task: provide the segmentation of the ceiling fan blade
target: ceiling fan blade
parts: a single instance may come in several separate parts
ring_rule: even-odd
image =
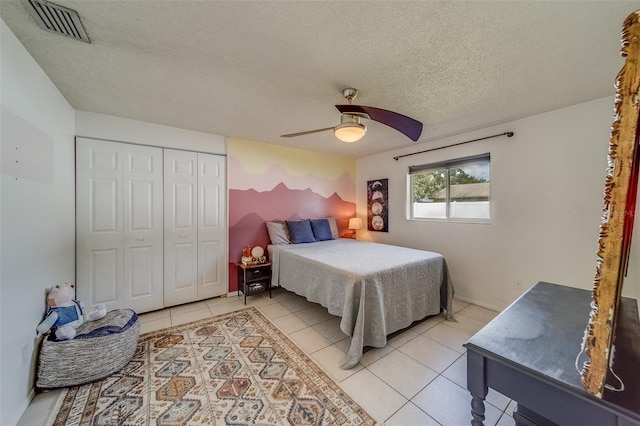
[[[392,111],[368,106],[352,105],[336,105],[336,108],[342,113],[358,115],[363,114],[367,115],[370,119],[384,124],[402,133],[414,141],[418,140],[421,134],[423,127],[422,123],[412,118]]]
[[[329,130],[333,130],[333,127],[329,127],[327,128],[317,129],[313,130],[289,134],[281,135],[281,137],[287,137],[285,138],[291,137],[295,137],[309,134],[321,132]]]

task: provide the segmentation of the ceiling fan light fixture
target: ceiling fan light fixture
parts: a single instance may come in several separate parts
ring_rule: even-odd
[[[352,143],[361,139],[366,133],[367,129],[365,125],[360,123],[360,117],[348,114],[341,114],[341,123],[333,128],[335,137],[346,143]]]
[[[338,110],[341,114],[340,119],[340,124],[336,126],[282,135],[280,136],[286,138],[306,135],[331,130],[333,130],[335,137],[341,141],[348,143],[352,143],[362,139],[368,128],[359,121],[363,118],[381,123],[394,129],[403,134],[412,140],[417,141],[421,134],[423,126],[421,122],[399,113],[375,107],[356,105],[352,104],[353,99],[357,96],[358,90],[351,88],[347,88],[342,91],[343,96],[350,103],[343,105],[335,105]]]
[[[360,123],[345,123],[339,125],[334,128],[334,134],[337,138],[343,142],[350,143],[356,142],[362,138],[366,133],[366,126]]]

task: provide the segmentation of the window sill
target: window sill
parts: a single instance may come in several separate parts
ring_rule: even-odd
[[[476,224],[491,224],[491,219],[451,219],[453,218],[448,219],[442,218],[443,219],[437,218],[410,218],[406,221],[415,222],[425,222],[448,223],[453,223]]]

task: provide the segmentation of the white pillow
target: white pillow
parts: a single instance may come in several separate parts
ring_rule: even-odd
[[[331,232],[333,239],[337,239],[339,238],[337,225],[336,220],[335,218],[329,217],[331,218],[327,218],[331,231]]]
[[[291,243],[288,229],[286,223],[278,222],[266,222],[267,230],[272,244],[276,245],[283,244],[289,244]]]

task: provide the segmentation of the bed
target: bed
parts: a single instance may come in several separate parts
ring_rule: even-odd
[[[407,327],[417,320],[446,311],[447,319],[453,320],[451,305],[454,292],[444,257],[437,253],[396,246],[349,239],[333,239],[324,241],[301,244],[272,244],[267,247],[272,266],[272,286],[280,286],[327,308],[329,313],[341,317],[340,329],[352,338],[348,354],[340,368],[347,369],[354,367],[360,360],[365,346],[382,347],[386,345],[389,334]]]

